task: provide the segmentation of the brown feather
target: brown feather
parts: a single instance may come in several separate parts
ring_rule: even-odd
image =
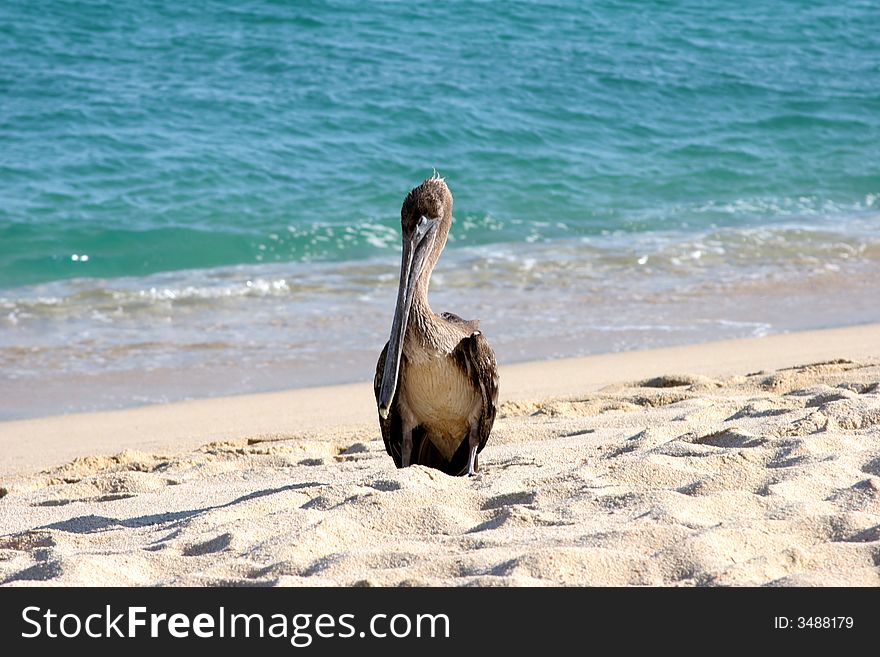
[[[438,469],[451,475],[462,475],[467,472],[469,455],[469,432],[474,425],[478,437],[477,452],[481,452],[487,443],[496,415],[498,396],[498,372],[494,354],[475,320],[465,320],[451,313],[434,314],[428,305],[427,294],[431,273],[445,244],[452,221],[452,195],[443,179],[435,175],[410,191],[401,207],[401,224],[406,241],[425,216],[440,222],[424,269],[417,280],[400,355],[399,378],[385,418],[378,416],[386,450],[398,468],[402,467],[404,413],[408,422],[420,422],[413,429],[410,462]],[[388,347],[387,342],[377,364],[374,387],[378,407]],[[459,438],[458,433],[465,425],[464,433]],[[401,387],[407,388],[401,396]],[[402,272],[401,289],[404,284]]]

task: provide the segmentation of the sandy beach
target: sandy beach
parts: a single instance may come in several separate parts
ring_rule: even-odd
[[[370,386],[366,383],[0,423],[0,584],[19,585],[879,585],[880,576],[880,326],[868,325],[663,349],[513,365],[502,368],[502,408],[476,478],[451,478],[421,466],[396,471],[379,438]]]

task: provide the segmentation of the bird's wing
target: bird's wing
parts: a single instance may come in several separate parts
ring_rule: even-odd
[[[388,418],[383,418],[379,414],[379,422],[386,451],[394,460],[397,466],[401,468],[402,458],[401,454],[402,438],[401,422],[397,408],[396,399],[399,391],[395,391],[395,395],[390,406]],[[381,385],[389,343],[385,344],[379,358],[374,379],[374,393],[378,407]]]
[[[494,353],[487,341],[480,331],[474,331],[471,335],[460,342],[452,354],[456,362],[469,379],[476,390],[480,391],[482,399],[482,407],[478,428],[480,440],[478,447],[478,452],[482,451],[488,439],[496,416],[498,401],[498,387],[499,379],[497,365]]]

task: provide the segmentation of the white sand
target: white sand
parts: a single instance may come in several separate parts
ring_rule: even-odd
[[[396,471],[380,440],[368,385],[300,391],[0,424],[0,446],[3,450],[0,508],[0,582],[9,585],[371,584],[376,585],[678,585],[711,584],[879,585],[880,575],[880,333],[876,326],[509,367],[502,372],[505,401],[476,478],[452,478],[420,466]],[[757,370],[830,359],[847,360],[748,374]],[[75,453],[96,454],[136,446],[114,456],[86,456],[58,466]]]

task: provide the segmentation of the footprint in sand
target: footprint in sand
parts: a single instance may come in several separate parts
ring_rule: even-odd
[[[877,457],[870,460],[863,464],[861,468],[861,471],[872,475],[880,477],[880,457]]]
[[[690,442],[697,444],[725,448],[750,448],[759,447],[768,443],[767,439],[750,434],[736,427],[732,427],[720,431],[697,437],[691,438]]]
[[[57,542],[55,536],[50,532],[42,530],[32,530],[9,536],[0,537],[0,550],[30,551],[40,548],[52,548],[57,546]]]
[[[481,510],[489,510],[501,508],[514,505],[529,505],[534,503],[537,497],[537,493],[533,491],[517,491],[519,492],[508,493],[494,496],[490,498],[481,505]]]
[[[186,557],[201,556],[220,552],[229,548],[233,542],[233,538],[232,534],[227,532],[205,541],[189,545],[182,550],[181,554]]]

